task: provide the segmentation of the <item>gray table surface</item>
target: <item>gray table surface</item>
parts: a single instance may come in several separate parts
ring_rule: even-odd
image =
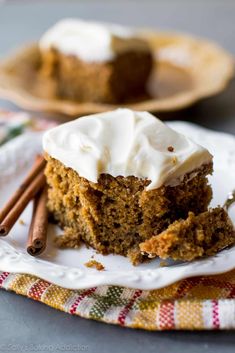
[[[15,294],[1,290],[0,295],[0,352],[35,351],[47,352],[68,351],[105,352],[162,352],[179,352],[186,350],[191,353],[204,351],[205,352],[221,353],[234,352],[235,346],[235,332],[148,332],[140,330],[131,330],[71,316]],[[4,55],[13,48],[25,42],[36,39],[41,35],[43,31],[60,18],[68,16],[75,16],[84,18],[115,22],[129,25],[148,26],[164,29],[176,29],[212,39],[235,55],[235,1],[199,1],[173,0],[163,1],[94,1],[90,0],[84,1],[13,1],[5,2],[0,0],[0,55]],[[235,80],[229,86],[226,91],[218,96],[205,100],[183,111],[171,114],[160,115],[160,117],[172,119],[185,119],[219,131],[235,133]],[[11,104],[0,100],[0,107],[18,109]]]

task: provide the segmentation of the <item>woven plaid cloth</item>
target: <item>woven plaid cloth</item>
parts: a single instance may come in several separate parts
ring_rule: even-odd
[[[169,330],[230,329],[235,328],[235,270],[222,275],[203,277],[199,277],[183,280],[163,289],[150,291],[135,290],[127,288],[114,286],[103,286],[91,288],[84,290],[71,290],[56,286],[38,278],[27,274],[16,274],[5,272],[0,272],[0,287],[28,297],[46,304],[56,309],[86,318],[133,328],[139,328],[149,330]],[[54,124],[46,121],[34,121],[28,114],[6,112],[0,111],[0,144],[29,129],[43,130]]]
[[[183,280],[163,289],[150,291],[135,290],[122,287],[112,286],[103,286],[91,288],[84,290],[71,290],[59,287],[31,275],[13,274],[5,272],[0,272],[0,287],[28,297],[46,304],[54,308],[62,311],[89,319],[93,319],[109,323],[133,328],[137,328],[149,330],[171,330],[175,329],[182,330],[223,329],[228,329],[235,328],[235,270],[222,275],[206,277],[199,277]]]

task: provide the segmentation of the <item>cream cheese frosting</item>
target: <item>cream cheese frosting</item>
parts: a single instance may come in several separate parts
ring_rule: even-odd
[[[115,56],[115,54],[112,48],[112,36],[117,36],[120,38],[130,38],[134,33],[129,28],[110,24],[103,24],[96,22],[84,21],[84,20],[69,18],[60,21],[50,28],[42,37],[39,42],[39,46],[42,51],[53,47],[66,55],[73,55],[78,57],[82,60],[88,62],[99,62],[112,60]]]
[[[48,130],[43,137],[43,149],[52,157],[74,170],[81,176],[96,184],[101,173],[106,173],[115,176],[133,176],[151,181],[146,190],[158,188],[164,185],[173,185],[181,180],[185,174],[191,172],[212,161],[212,156],[207,150],[186,137],[170,128],[154,116],[147,112],[134,111],[127,109],[119,109],[112,111],[83,117]]]

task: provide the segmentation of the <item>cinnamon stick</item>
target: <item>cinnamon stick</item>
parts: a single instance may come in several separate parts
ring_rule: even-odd
[[[47,201],[47,190],[46,185],[43,190],[37,194],[34,200],[33,211],[32,218],[28,235],[27,252],[32,256],[36,256],[42,253],[46,247],[47,231],[48,217],[48,213],[46,205]]]
[[[14,206],[23,193],[29,185],[34,179],[37,175],[44,167],[46,162],[42,155],[38,155],[33,166],[33,167],[29,173],[19,187],[14,193],[6,204],[0,211],[0,223],[2,223],[4,219],[8,214]]]
[[[36,195],[39,191],[45,184],[45,178],[43,170],[39,172],[39,173],[35,178],[25,189],[17,201],[1,223],[0,228],[0,236],[6,236],[10,231],[18,219],[21,214],[28,204]]]

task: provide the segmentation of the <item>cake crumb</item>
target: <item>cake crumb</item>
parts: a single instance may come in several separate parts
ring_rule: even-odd
[[[19,219],[19,224],[22,225],[26,225],[26,224],[23,219]]]
[[[161,261],[159,265],[161,267],[166,267],[168,265],[166,261]]]
[[[167,148],[169,152],[174,152],[174,147],[172,146],[168,146],[168,148]]]
[[[105,267],[99,262],[95,260],[91,260],[86,263],[84,265],[89,268],[94,268],[99,271],[101,271],[105,270]]]
[[[175,155],[172,159],[173,164],[176,164],[178,161],[177,157]]]

